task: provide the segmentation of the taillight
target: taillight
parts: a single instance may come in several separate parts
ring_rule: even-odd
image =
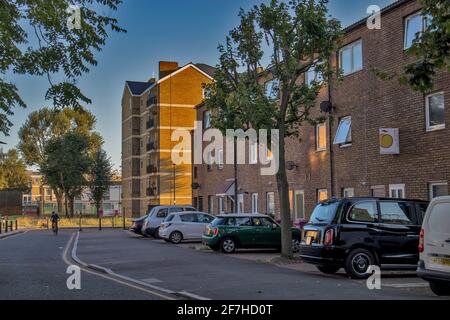
[[[326,231],[324,241],[324,245],[331,245],[333,244],[333,240],[334,234],[333,229],[330,229]]]
[[[419,240],[419,244],[418,249],[420,253],[423,253],[424,251],[424,237],[425,233],[424,229],[421,229],[420,234]]]
[[[216,226],[213,230],[214,237],[215,236],[218,234],[219,230]]]

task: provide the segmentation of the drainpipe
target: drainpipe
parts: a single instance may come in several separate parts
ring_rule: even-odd
[[[333,158],[333,145],[332,134],[331,117],[330,118],[329,116],[328,123],[328,127],[330,140],[329,145],[329,153],[330,173],[330,179],[331,197],[332,199],[335,195],[334,177]],[[331,84],[330,78],[329,76],[328,87],[328,96],[331,106],[333,106],[332,101]],[[332,107],[329,113],[331,115],[333,111],[333,107]]]

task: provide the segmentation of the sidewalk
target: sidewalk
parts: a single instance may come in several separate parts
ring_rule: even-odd
[[[11,232],[5,233],[1,233],[0,236],[0,240],[5,238],[13,236],[19,234],[23,233],[27,231],[26,229],[18,229],[20,230],[16,230]]]

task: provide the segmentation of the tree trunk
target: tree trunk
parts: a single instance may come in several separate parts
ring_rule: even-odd
[[[281,230],[282,252],[282,257],[289,258],[293,258],[292,247],[292,221],[290,209],[289,189],[289,185],[286,172],[285,157],[285,149],[284,132],[280,129],[279,154],[279,170],[276,176],[277,180],[277,187],[279,195],[280,208],[281,218]]]
[[[65,212],[65,216],[68,217],[69,217],[68,202],[68,197],[66,193],[64,199]]]
[[[69,198],[70,215],[70,217],[74,217],[74,198],[75,197],[71,196]]]
[[[100,209],[101,203],[99,200],[97,203],[96,201],[96,206],[97,218],[100,218]]]
[[[63,204],[63,194],[62,192],[58,190],[54,190],[55,195],[57,200],[57,210],[59,215],[62,215],[64,213]]]

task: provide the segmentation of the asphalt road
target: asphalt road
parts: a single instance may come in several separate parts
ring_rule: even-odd
[[[193,297],[224,300],[259,299],[275,300],[284,299],[292,300],[299,299],[384,299],[388,300],[407,299],[438,299],[430,293],[429,289],[409,290],[397,288],[384,288],[380,290],[368,290],[364,281],[354,281],[341,276],[314,274],[291,270],[267,264],[235,258],[217,253],[200,251],[173,245],[157,240],[146,239],[121,230],[84,230],[76,241],[75,230],[65,230],[55,237],[48,231],[34,231],[0,240],[0,299],[100,299],[104,300],[125,299],[166,299],[180,298],[157,290],[160,288]],[[72,264],[70,252],[77,241],[76,253],[79,259],[88,264],[94,264],[111,270],[123,277],[119,278],[84,268],[81,277],[81,290],[69,290],[66,285],[68,264]],[[136,285],[136,281],[147,285]]]

